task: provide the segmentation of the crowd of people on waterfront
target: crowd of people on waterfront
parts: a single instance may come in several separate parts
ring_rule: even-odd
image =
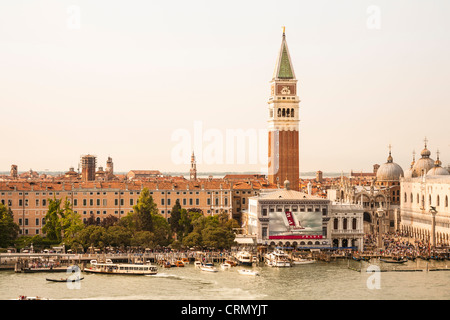
[[[382,235],[383,246],[381,254],[386,256],[414,258],[421,257],[429,257],[433,254],[429,241],[421,240],[413,240],[406,235],[400,232],[390,232]],[[370,251],[370,250],[379,252],[378,243],[378,235],[370,234],[366,234],[364,238],[364,244],[365,252]]]

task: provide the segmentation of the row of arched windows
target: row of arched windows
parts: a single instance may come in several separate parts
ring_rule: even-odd
[[[279,108],[278,107],[277,112],[278,117],[294,117],[294,113],[295,113],[293,108]]]
[[[433,196],[429,195],[428,200],[428,205],[433,205],[439,207],[441,206],[441,200],[439,195],[436,196],[436,201],[434,204],[432,201],[432,197]],[[425,197],[426,196],[422,195],[421,199],[419,194],[417,194],[415,199],[417,204],[421,203],[423,207],[424,205],[425,207]],[[448,206],[448,196],[445,196],[444,202],[443,204],[446,209]],[[412,203],[414,202],[414,198],[413,193],[411,193],[409,199],[410,201],[408,202]],[[406,191],[404,194],[404,202],[407,203],[408,201],[408,197]]]

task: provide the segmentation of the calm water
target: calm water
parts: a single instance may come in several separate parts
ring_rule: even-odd
[[[366,273],[367,263],[363,263],[363,272],[358,272],[348,269],[346,260],[328,263],[324,262],[287,268],[272,268],[261,265],[253,268],[260,272],[260,276],[241,275],[237,272],[238,266],[222,272],[218,264],[219,273],[210,273],[198,270],[191,264],[183,268],[160,269],[156,276],[135,276],[83,274],[84,278],[80,283],[80,289],[69,289],[66,283],[55,283],[46,281],[45,277],[54,278],[67,277],[65,273],[41,273],[29,274],[0,271],[0,300],[13,299],[21,295],[46,297],[52,299],[94,299],[99,300],[126,299],[138,300],[145,299],[170,300],[262,300],[267,299],[276,300],[329,299],[327,300],[350,299],[433,299],[446,300],[450,299],[450,271],[416,272],[379,272],[379,288],[368,289],[368,279],[375,273]],[[446,263],[450,269],[450,262],[440,262],[437,266],[445,268]],[[407,267],[417,267],[416,262],[408,262]],[[359,263],[351,261],[352,265],[358,267]]]

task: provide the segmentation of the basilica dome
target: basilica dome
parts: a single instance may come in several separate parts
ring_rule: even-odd
[[[427,173],[430,169],[434,168],[434,160],[430,158],[431,153],[427,148],[425,143],[425,148],[422,150],[421,155],[422,157],[414,164],[413,169],[412,175],[413,177],[417,177],[422,176],[422,175]]]
[[[377,173],[377,181],[398,181],[401,177],[405,176],[402,168],[397,164],[393,162],[393,159],[391,155],[391,152],[389,152],[389,155],[386,163],[383,164],[378,168]]]
[[[427,175],[435,176],[442,175],[450,175],[450,173],[446,169],[441,167],[442,162],[439,160],[439,156],[438,154],[437,159],[434,164],[434,167],[427,172]]]

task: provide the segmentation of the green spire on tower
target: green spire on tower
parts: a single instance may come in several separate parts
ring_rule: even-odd
[[[281,48],[280,51],[274,73],[273,79],[295,79],[295,75],[293,69],[289,53],[286,41],[285,32],[285,27],[283,27],[283,31]]]

